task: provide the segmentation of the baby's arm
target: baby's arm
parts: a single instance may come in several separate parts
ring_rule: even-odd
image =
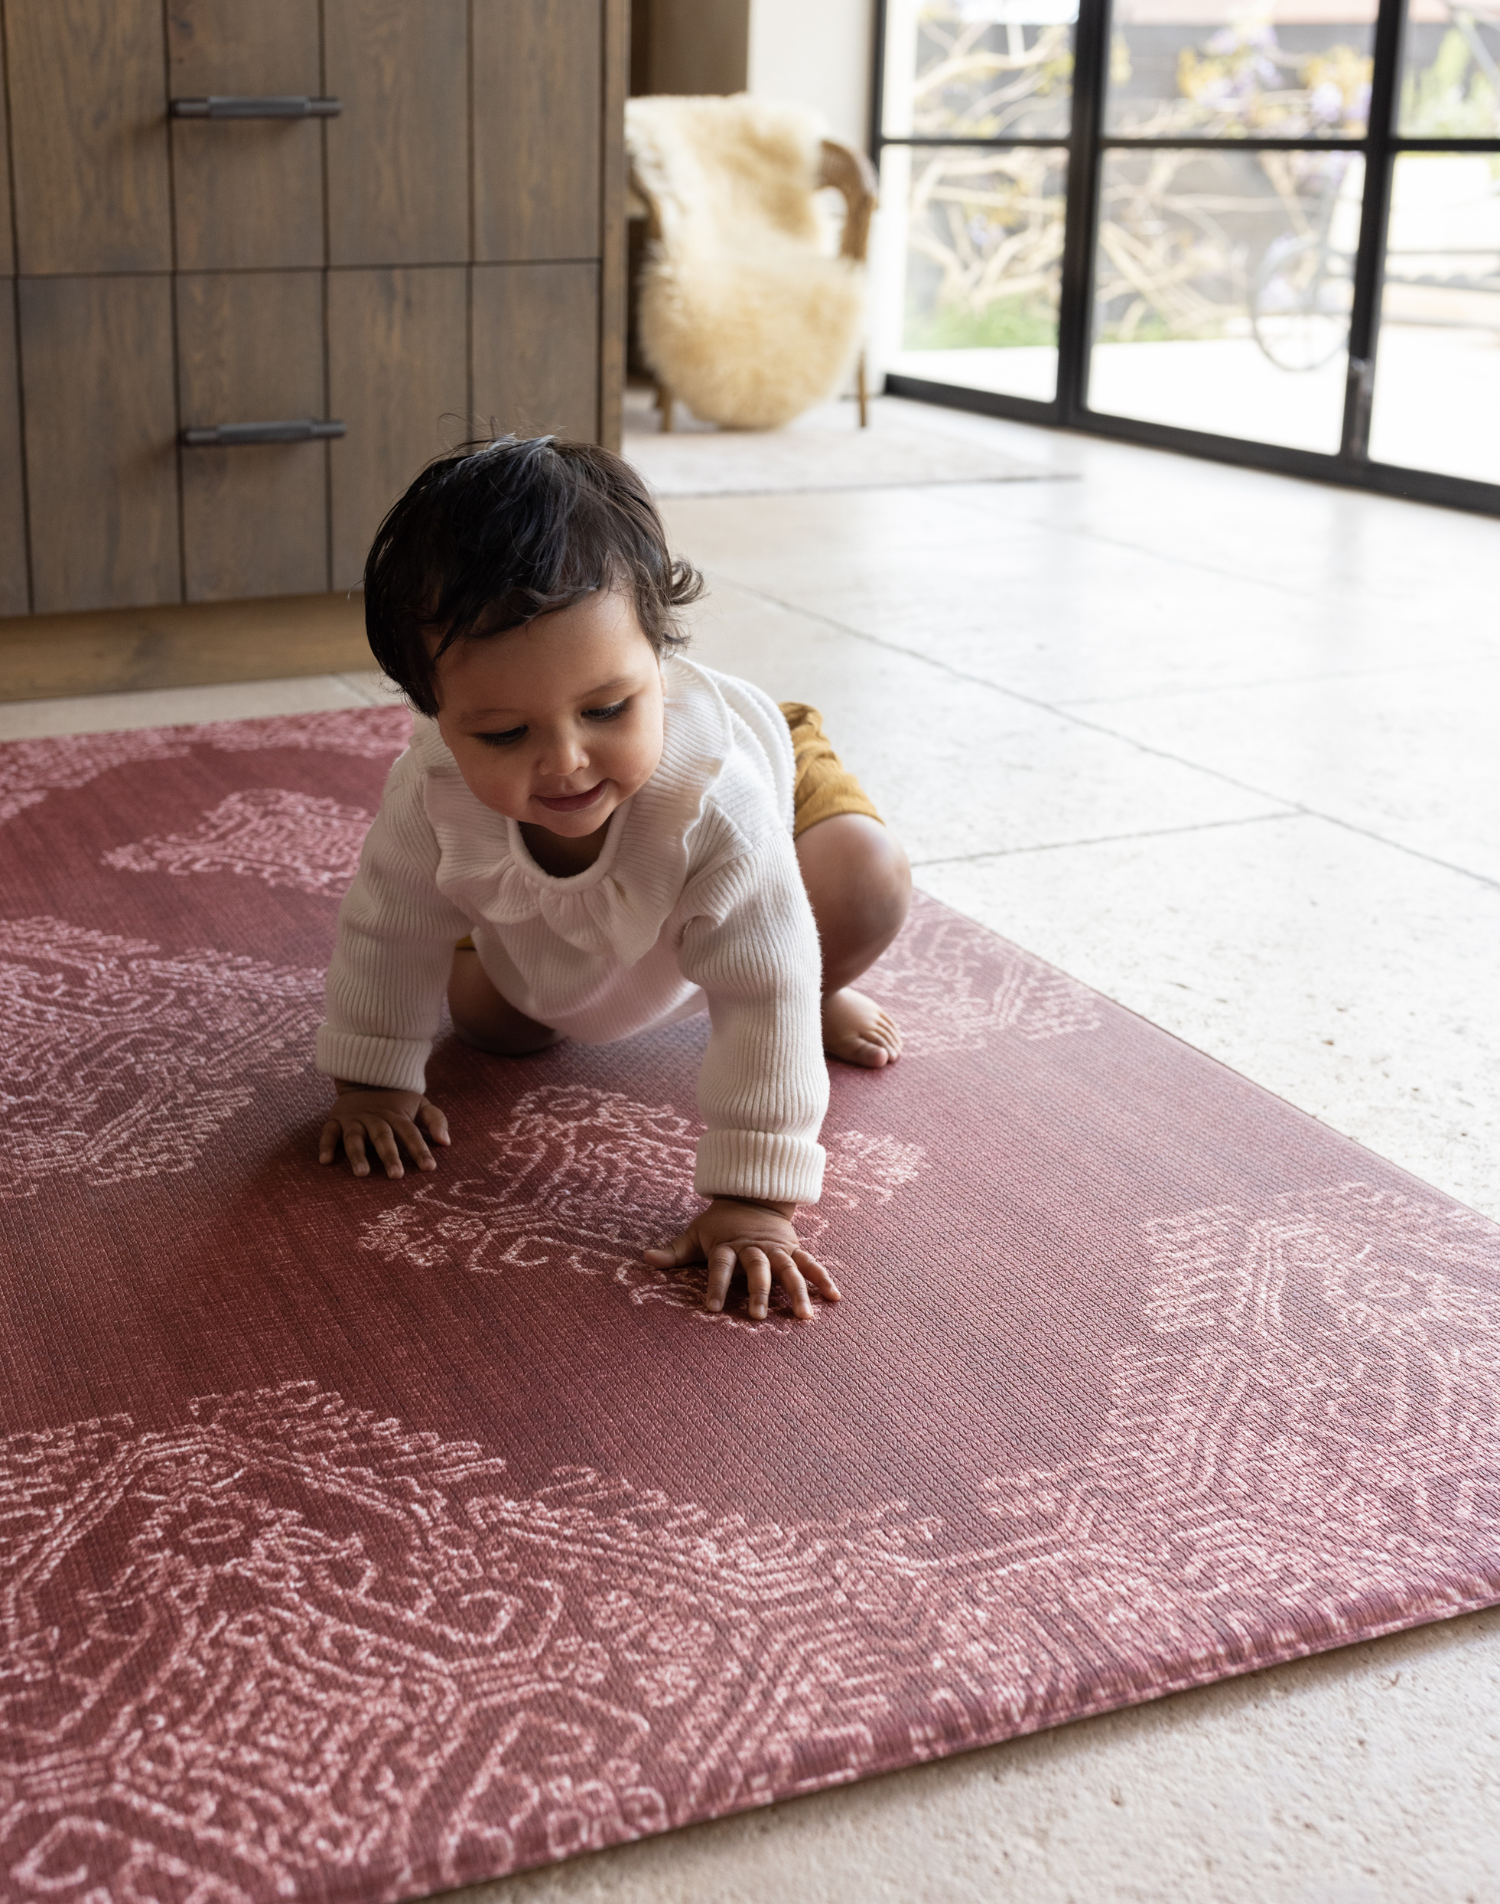
[[[429,1142],[448,1145],[447,1119],[425,1096],[425,1061],[438,1028],[456,940],[467,930],[467,921],[436,886],[438,846],[421,804],[421,787],[407,757],[397,763],[363,850],[358,873],[340,909],[336,946],[327,987],[327,1018],[317,1037],[317,1067],[333,1079],[338,1096],[318,1138],[320,1162],[333,1163],[341,1142],[355,1176],[368,1176],[372,1149],[390,1178],[402,1176],[401,1145],[422,1171],[436,1168]]]
[[[695,1187],[710,1205],[678,1238],[647,1256],[659,1268],[703,1260],[709,1267],[707,1307],[722,1310],[736,1266],[745,1271],[751,1317],[764,1318],[773,1281],[782,1285],[797,1316],[812,1316],[809,1287],[831,1301],[839,1295],[827,1271],[800,1243],[793,1218],[797,1205],[818,1200],[824,1155],[817,1139],[828,1100],[827,1068],[821,1045],[819,941],[789,836],[777,835],[707,876],[694,896],[695,911],[678,942],[682,973],[703,988],[708,1001],[712,1030],[699,1078],[699,1105],[708,1128],[699,1145]]]

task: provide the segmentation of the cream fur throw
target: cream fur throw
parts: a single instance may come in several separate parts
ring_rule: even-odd
[[[626,103],[627,144],[635,177],[657,209],[661,230],[642,274],[639,329],[644,356],[664,385],[703,420],[742,429],[773,429],[840,389],[859,346],[864,294],[862,266],[822,253],[823,234],[814,201],[821,158],[822,127],[815,113],[738,94],[733,97],[640,97]]]

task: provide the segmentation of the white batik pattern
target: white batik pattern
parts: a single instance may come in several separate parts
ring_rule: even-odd
[[[115,870],[146,872],[163,871],[178,875],[225,872],[257,877],[269,885],[340,899],[355,875],[362,843],[374,816],[365,810],[301,793],[277,789],[256,789],[232,793],[206,814],[192,832],[153,836],[106,852],[103,862]]]
[[[167,953],[147,942],[100,933],[46,917],[0,923],[0,1108],[6,1132],[0,1151],[0,1198],[30,1197],[48,1176],[72,1176],[92,1185],[189,1171],[214,1133],[253,1099],[260,1080],[296,1076],[307,1068],[306,1046],[322,1009],[323,975],[209,950]]]
[[[917,892],[905,931],[858,985],[888,1010],[902,1031],[904,1054],[927,1056],[985,1049],[994,1039],[1006,1035],[1032,1041],[1091,1031],[1102,1022],[1100,996],[1055,968]]]
[[[1155,1342],[1118,1355],[1112,1406],[1094,1452],[1055,1469],[1000,1475],[984,1486],[994,1539],[956,1544],[938,1517],[854,1501],[833,1520],[761,1525],[573,1468],[533,1492],[514,1487],[495,1455],[363,1413],[305,1383],[198,1402],[176,1428],[143,1434],[124,1416],[14,1437],[0,1448],[0,1603],[8,1609],[0,1709],[0,1885],[21,1904],[156,1898],[162,1904],[246,1904],[323,1889],[385,1901],[411,1897],[995,1740],[1494,1602],[1500,1585],[1500,1230],[1472,1215],[1350,1185],[1258,1208],[1205,1210],[1153,1224]]]
[[[607,1278],[628,1288],[633,1303],[663,1302],[723,1328],[762,1328],[731,1312],[712,1315],[702,1307],[707,1269],[697,1265],[668,1273],[652,1269],[640,1259],[645,1248],[665,1244],[703,1210],[693,1184],[698,1127],[668,1107],[649,1106],[621,1094],[579,1086],[544,1087],[525,1094],[501,1129],[489,1133],[495,1149],[481,1176],[425,1184],[406,1201],[366,1223],[361,1244],[392,1261],[492,1275],[543,1269]],[[849,1130],[828,1136],[824,1201],[853,1211],[865,1202],[888,1203],[925,1165],[921,1147]],[[827,1220],[812,1209],[798,1213],[798,1234],[814,1253]],[[778,1307],[769,1320],[771,1326],[798,1326]]]
[[[369,759],[393,759],[409,741],[412,722],[408,709],[401,706],[349,709],[324,713],[35,739],[0,744],[0,823],[45,799],[50,792],[77,789],[114,768],[140,761],[184,758],[194,746],[207,746],[223,752],[249,752],[281,749],[328,752]]]

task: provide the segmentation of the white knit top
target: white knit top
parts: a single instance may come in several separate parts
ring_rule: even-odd
[[[455,941],[470,932],[483,967],[504,998],[524,1014],[582,1043],[609,1043],[708,1009],[712,1026],[697,1088],[706,1131],[697,1148],[697,1192],[812,1203],[820,1194],[824,1154],[817,1138],[830,1093],[821,1043],[819,943],[792,842],[794,760],[787,723],[768,696],[748,683],[670,655],[663,663],[666,696],[664,753],[653,777],[611,816],[599,858],[576,876],[554,878],[532,859],[518,826],[471,795],[434,722],[418,716],[411,746],[395,763],[340,913],[324,1023],[317,1034],[317,1067],[328,1075],[377,1087],[420,1091],[441,1016]]]

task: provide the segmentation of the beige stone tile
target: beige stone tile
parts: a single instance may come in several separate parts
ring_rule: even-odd
[[[112,731],[215,720],[311,712],[370,704],[370,696],[350,683],[366,679],[362,676],[312,676],[295,678],[0,704],[0,741],[54,735]]]
[[[1496,712],[1500,705],[1500,655],[1461,667],[1414,669],[1399,673],[1143,698],[1084,710],[1093,722],[1170,754],[1261,788],[1271,797],[1298,804],[1500,883],[1500,751],[1495,744]]]
[[[1441,1189],[1500,1219],[1500,1018],[1493,1001],[1493,949],[1500,940],[1500,891],[1311,816],[920,869],[921,886]]]
[[[696,619],[695,655],[707,664],[754,680],[779,700],[807,700],[822,709],[833,742],[917,861],[1131,834],[1256,816],[1284,810],[1283,805],[1082,726],[989,687],[962,681],[912,656],[892,652],[740,591],[721,586]]]

